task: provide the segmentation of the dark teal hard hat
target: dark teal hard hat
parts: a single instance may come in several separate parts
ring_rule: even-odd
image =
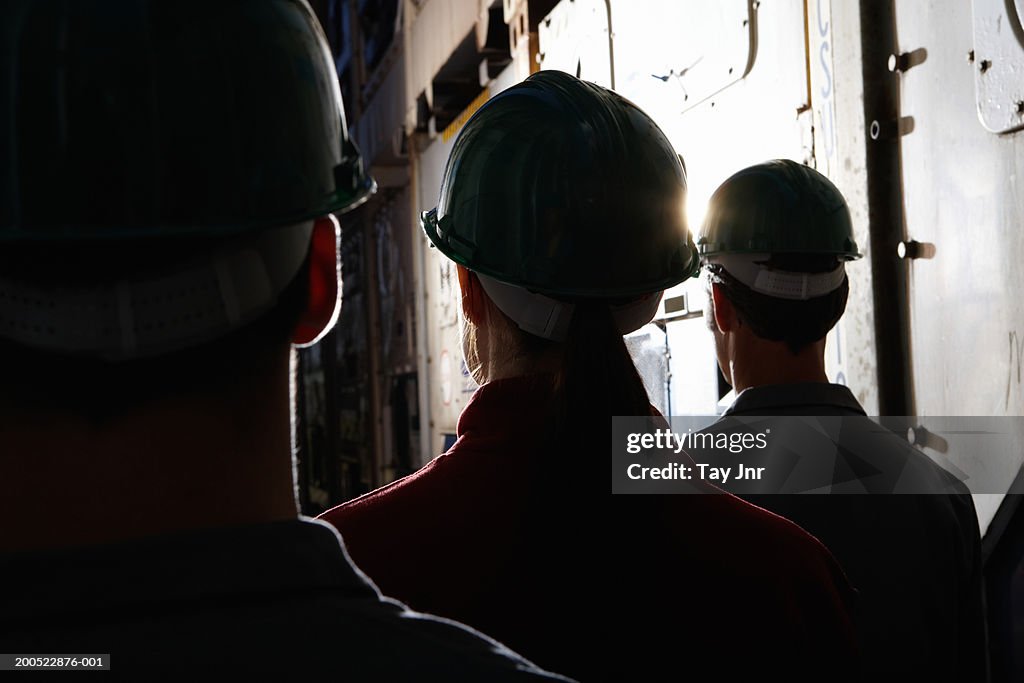
[[[861,257],[854,237],[850,213],[844,197],[829,179],[812,168],[790,160],[773,160],[749,167],[731,176],[719,187],[711,198],[697,244],[701,257],[723,254],[809,254],[834,255],[843,261]]]
[[[438,207],[423,215],[423,227],[431,243],[452,260],[495,279],[554,297],[611,298],[661,291],[697,273],[699,262],[685,219],[686,176],[675,150],[651,118],[629,101],[611,91],[558,71],[542,71],[491,98],[468,122],[457,139],[444,172]]]
[[[4,0],[0,10],[0,241],[84,241],[182,235],[227,235],[300,221],[348,209],[366,199],[375,187],[348,135],[336,73],[326,40],[306,0]]]

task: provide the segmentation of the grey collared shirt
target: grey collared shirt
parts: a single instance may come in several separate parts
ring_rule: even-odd
[[[835,383],[801,383],[757,386],[748,388],[738,394],[731,405],[723,415],[866,415],[865,411],[847,387]]]
[[[754,386],[741,392],[723,416],[798,416],[842,418],[843,429],[830,433],[837,452],[869,464],[871,472],[897,472],[903,482],[911,481],[915,490],[928,490],[929,482],[937,492],[913,494],[871,493],[872,487],[865,487],[869,495],[745,495],[741,497],[798,523],[824,543],[840,562],[859,595],[858,621],[863,651],[866,681],[874,678],[940,681],[986,680],[987,652],[984,617],[979,527],[973,502],[965,487],[898,436],[877,429],[846,386],[823,383]],[[856,468],[841,469],[842,457],[826,470],[831,478],[850,477]]]

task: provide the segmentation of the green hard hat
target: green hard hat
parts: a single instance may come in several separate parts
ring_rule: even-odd
[[[348,135],[337,77],[326,39],[306,0],[80,0],[57,2],[6,0],[0,6],[0,168],[0,241],[88,241],[156,236],[227,235],[296,222],[352,208],[376,189]]]
[[[701,258],[722,254],[764,253],[769,254],[833,254],[842,261],[861,257],[854,237],[850,213],[844,197],[829,179],[812,168],[790,160],[773,160],[749,167],[728,178],[712,196],[697,243]]]
[[[661,291],[697,273],[700,263],[685,220],[686,174],[672,145],[647,114],[616,93],[561,72],[543,70],[492,98],[469,120],[457,139],[444,172],[438,208],[423,214],[422,225],[431,243],[448,257],[474,271],[542,294],[564,298],[612,298]]]

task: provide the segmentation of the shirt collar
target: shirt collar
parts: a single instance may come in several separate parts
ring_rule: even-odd
[[[549,405],[553,390],[554,377],[549,374],[535,374],[492,381],[479,387],[466,405],[458,420],[457,433],[460,438],[473,431],[483,430],[490,435],[513,433],[521,434],[544,423],[549,415]]]
[[[865,415],[866,413],[852,393],[846,386],[821,382],[764,385],[747,388],[738,395],[722,416],[741,414],[756,415],[771,415],[781,411],[798,411],[808,415],[808,410],[812,411],[817,410],[826,414],[835,412]]]

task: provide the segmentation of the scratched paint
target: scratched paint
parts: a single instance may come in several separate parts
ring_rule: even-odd
[[[815,125],[816,158],[818,170],[829,176],[836,156],[837,143],[835,109],[835,89],[831,8],[829,0],[817,0],[809,10],[813,11],[809,21],[809,38],[812,97]]]
[[[1008,366],[1006,388],[1004,405],[1004,409],[1009,410],[1011,397],[1015,395],[1019,396],[1021,383],[1022,369],[1022,359],[1024,359],[1024,345],[1022,345],[1021,340],[1016,331],[1011,331],[1008,333],[1009,351]]]

